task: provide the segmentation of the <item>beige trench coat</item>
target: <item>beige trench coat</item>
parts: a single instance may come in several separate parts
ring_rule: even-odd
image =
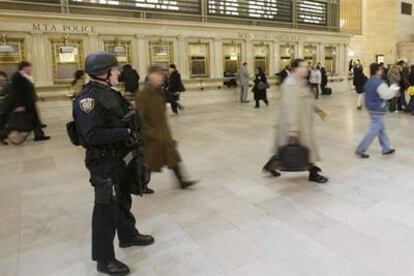
[[[299,132],[299,140],[302,145],[307,147],[310,151],[310,162],[314,163],[320,160],[314,129],[314,113],[321,109],[315,104],[313,94],[306,83],[306,80],[298,81],[292,77],[290,75],[284,82],[281,88],[281,92],[279,104],[279,112],[276,137],[275,151],[277,152],[279,148],[288,144],[290,132],[297,131]]]

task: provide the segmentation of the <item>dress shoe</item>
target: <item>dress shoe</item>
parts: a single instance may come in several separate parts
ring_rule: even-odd
[[[148,187],[145,187],[144,191],[143,189],[143,194],[153,194],[154,192],[154,190]]]
[[[322,171],[321,170],[319,167],[314,166],[308,171],[310,172],[309,177],[309,181],[319,183],[321,184],[326,183],[328,182],[328,178],[318,173]]]
[[[49,136],[43,136],[39,137],[36,137],[35,136],[34,141],[43,141],[51,139],[51,137]]]
[[[390,150],[382,154],[385,155],[390,155],[394,154],[396,150],[394,149],[390,149]]]
[[[97,264],[97,271],[104,273],[109,275],[122,276],[129,274],[130,271],[127,265],[115,259],[107,261],[98,261]]]
[[[132,240],[124,241],[120,241],[119,246],[119,247],[124,248],[130,247],[133,246],[146,246],[151,244],[155,241],[153,237],[149,235],[145,235],[137,234]]]
[[[361,153],[356,153],[357,155],[364,159],[366,159],[370,157],[369,155],[363,152]]]
[[[180,185],[181,189],[185,189],[198,183],[198,181],[191,181],[183,180],[185,181],[180,181]]]
[[[271,173],[270,174],[274,177],[280,177],[281,175],[281,173],[275,169],[272,169],[265,167],[263,168],[263,172]]]

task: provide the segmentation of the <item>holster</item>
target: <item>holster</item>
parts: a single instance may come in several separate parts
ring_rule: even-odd
[[[116,201],[117,197],[117,191],[118,187],[115,186],[111,178],[103,178],[99,176],[95,175],[92,175],[90,181],[93,186],[94,186],[95,198],[95,204],[111,204],[111,203]]]

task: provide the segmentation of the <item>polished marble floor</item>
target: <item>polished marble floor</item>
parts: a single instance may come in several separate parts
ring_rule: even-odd
[[[153,176],[152,186],[157,192],[153,195],[134,199],[133,211],[138,219],[139,230],[155,235],[156,244],[144,248],[116,249],[118,257],[129,264],[133,275],[167,276],[217,276],[221,275],[284,276],[308,275],[313,276],[345,276],[414,275],[414,116],[402,114],[389,114],[386,121],[391,140],[397,151],[396,156],[381,157],[378,143],[372,144],[370,160],[357,159],[352,152],[366,129],[369,119],[365,111],[359,112],[354,108],[355,96],[346,84],[334,84],[334,96],[320,98],[320,103],[331,114],[328,122],[317,121],[317,134],[323,159],[320,165],[331,179],[330,184],[322,185],[307,183],[305,173],[286,174],[278,180],[261,174],[261,167],[271,154],[274,137],[274,125],[277,112],[274,99],[269,108],[253,109],[251,104],[241,105],[237,101],[205,105],[189,105],[181,116],[171,118],[171,124],[190,175],[201,180],[199,185],[186,191],[178,190],[169,170]],[[83,163],[83,150],[70,145],[65,133],[64,125],[70,117],[69,101],[41,103],[43,119],[49,125],[48,132],[52,137],[51,141],[36,143],[30,141],[22,146],[0,146],[0,275],[47,275],[60,276],[97,275],[94,264],[90,259],[90,226],[93,195]]]

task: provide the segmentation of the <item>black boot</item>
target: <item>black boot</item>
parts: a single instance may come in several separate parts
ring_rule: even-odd
[[[281,176],[281,173],[272,167],[273,163],[277,161],[278,159],[277,155],[275,155],[264,165],[263,170],[263,172],[267,172],[271,174],[272,176],[277,177]]]
[[[153,194],[155,191],[147,186],[145,186],[142,193],[145,194]]]
[[[321,171],[321,169],[320,168],[316,166],[312,166],[309,170],[310,174],[309,175],[309,181],[319,183],[326,183],[328,182],[328,178],[319,174]]]
[[[178,165],[172,169],[174,172],[179,182],[181,188],[184,189],[185,189],[198,183],[198,181],[192,181],[186,180],[184,179],[182,174],[182,170],[180,166],[181,165]]]
[[[130,247],[133,246],[146,246],[151,244],[155,241],[153,237],[149,235],[147,235],[137,234],[133,239],[124,241],[120,241],[119,246],[119,247],[124,248]]]
[[[98,261],[97,264],[97,271],[110,275],[123,276],[129,274],[130,271],[127,265],[115,259],[107,261]]]

